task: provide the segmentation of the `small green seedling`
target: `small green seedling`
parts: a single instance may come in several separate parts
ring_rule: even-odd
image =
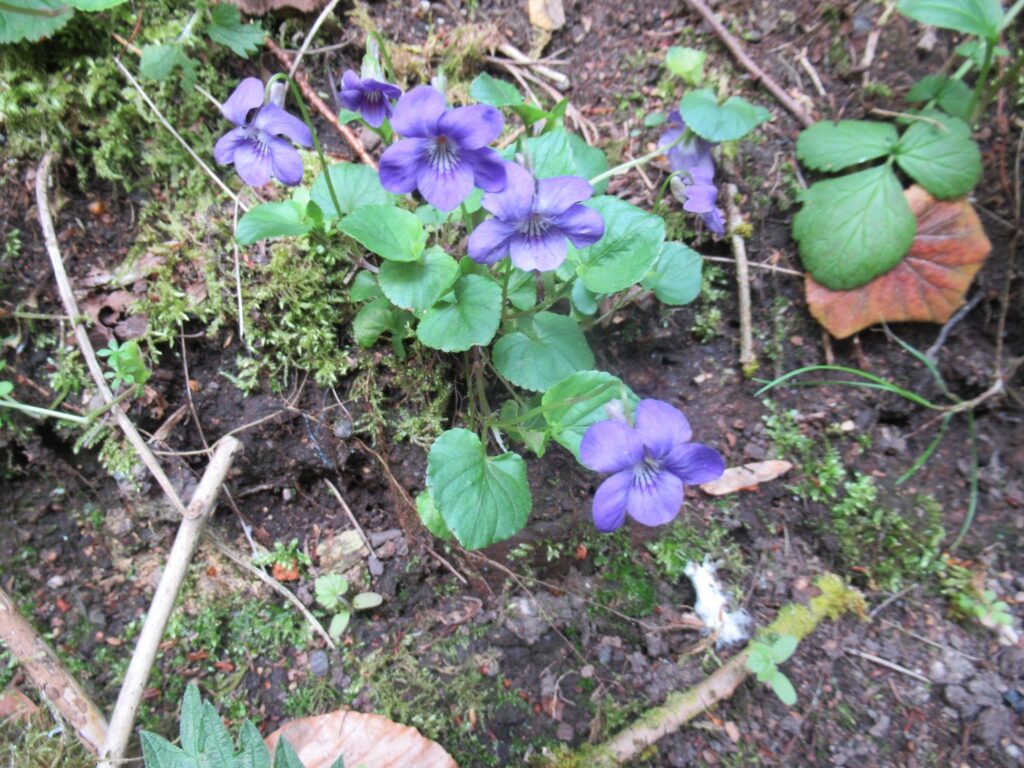
[[[793,706],[797,700],[796,691],[787,676],[778,669],[778,665],[790,658],[797,648],[798,642],[796,637],[788,635],[780,635],[773,642],[755,641],[751,643],[746,663],[747,669],[754,673],[758,681],[768,684],[782,702],[787,706]]]
[[[97,356],[107,358],[107,362],[111,370],[105,372],[105,377],[111,381],[111,388],[116,390],[123,384],[134,386],[140,390],[150,376],[150,372],[147,368],[137,341],[131,340],[121,344],[115,339],[111,339],[106,348],[97,351]]]
[[[315,595],[317,603],[333,614],[328,633],[336,643],[347,628],[353,610],[366,610],[374,608],[382,604],[383,600],[382,596],[374,592],[362,592],[355,595],[350,601],[345,597],[349,587],[348,580],[337,574],[327,574],[318,578],[315,583]]]
[[[180,724],[180,746],[173,744],[157,734],[146,731],[140,732],[145,768],[192,768],[197,765],[209,768],[231,768],[263,766],[277,768],[304,768],[302,763],[292,747],[284,738],[280,739],[275,750],[272,764],[270,752],[256,726],[249,719],[242,722],[238,735],[238,751],[235,741],[212,704],[201,699],[198,688],[191,683],[186,690],[182,704]],[[344,768],[343,758],[339,756],[330,768]]]
[[[253,564],[259,566],[271,566],[274,577],[282,581],[293,581],[299,578],[301,569],[310,567],[312,562],[309,556],[300,550],[298,539],[294,538],[286,545],[279,541],[275,541],[273,550],[261,553],[253,557]]]

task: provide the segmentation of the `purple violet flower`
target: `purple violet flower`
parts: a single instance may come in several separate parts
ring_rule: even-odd
[[[504,124],[501,113],[492,106],[478,105],[447,109],[443,94],[431,86],[420,86],[402,96],[395,107],[391,123],[393,129],[403,137],[385,150],[380,159],[379,170],[380,180],[385,189],[397,194],[407,194],[417,189],[430,204],[443,211],[452,211],[469,196],[475,185],[487,192],[498,192],[506,187],[506,174],[504,163],[496,152],[486,146],[500,135]]]
[[[700,214],[708,228],[717,235],[724,235],[724,215],[720,208],[716,208],[717,188],[714,183],[714,162],[711,152],[712,144],[696,135],[668,149],[668,156],[671,169],[680,175],[673,179],[672,191],[683,203],[684,210]],[[682,136],[686,128],[679,112],[675,111],[668,116],[668,128],[659,139],[659,147],[670,146]]]
[[[392,101],[402,96],[402,90],[396,86],[370,77],[361,78],[355,71],[349,70],[343,74],[341,89],[338,94],[339,100],[346,109],[359,113],[369,126],[376,128],[381,126],[385,118],[390,118],[393,113]]]
[[[705,483],[720,477],[724,471],[724,459],[716,450],[704,445],[690,442],[691,428],[685,416],[676,408],[662,401],[645,398],[635,408],[635,426],[630,426],[623,421],[612,419],[592,424],[584,435],[579,451],[581,463],[595,471],[613,474],[601,483],[594,497],[593,518],[598,531],[609,532],[621,526],[627,513],[639,523],[650,526],[664,524],[675,518],[681,508],[685,485]]]
[[[303,172],[302,158],[291,142],[307,148],[312,147],[312,135],[305,123],[276,104],[264,102],[264,85],[259,79],[251,77],[242,81],[221,108],[222,115],[237,126],[222,137],[215,145],[214,156],[219,165],[234,164],[241,178],[252,187],[261,187],[273,177],[287,185],[293,186],[301,183]]]
[[[469,237],[468,252],[471,258],[482,264],[494,264],[509,255],[514,266],[524,270],[550,271],[558,268],[567,256],[567,238],[579,249],[599,241],[604,234],[604,222],[598,212],[581,204],[592,196],[593,190],[588,181],[578,176],[563,176],[536,180],[528,170],[514,163],[505,163],[507,186],[501,192],[489,192],[483,197],[482,206],[496,216],[476,227]]]

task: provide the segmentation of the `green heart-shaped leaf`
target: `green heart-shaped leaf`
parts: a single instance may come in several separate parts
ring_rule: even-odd
[[[656,261],[665,236],[665,221],[659,216],[648,213],[620,199],[609,196],[601,196],[584,203],[601,214],[605,225],[604,235],[597,243],[578,251],[570,248],[570,256],[577,265],[577,272],[588,289],[599,294],[609,294],[626,288],[642,280]]]
[[[423,252],[426,238],[422,224],[415,214],[391,205],[379,205],[375,204],[358,207],[341,220],[339,227],[342,231],[360,243],[369,250],[388,260],[406,262],[418,260]]]
[[[492,280],[484,276],[469,274],[461,277],[455,284],[454,291],[425,313],[417,329],[417,336],[421,342],[432,348],[448,352],[464,351],[476,345],[486,345],[492,340],[498,328],[501,315],[501,288]]]
[[[412,262],[385,261],[380,268],[378,278],[380,287],[386,297],[397,306],[421,314],[431,308],[436,302],[451,286],[459,275],[458,263],[440,247],[434,246],[426,250],[420,260]]]
[[[613,401],[625,399],[630,406],[635,406],[640,400],[621,380],[609,373],[598,371],[582,371],[571,375],[548,389],[542,399],[543,412],[553,438],[579,458],[579,446],[585,432],[594,423],[609,419],[609,414],[604,407]]]
[[[942,127],[922,121],[915,122],[905,131],[896,148],[896,162],[902,169],[936,198],[946,199],[964,196],[972,190],[980,178],[982,169],[980,149],[971,137],[970,129],[962,120],[945,115],[937,111],[928,111],[926,116],[940,123]]]
[[[530,511],[532,502],[523,459],[514,453],[506,453],[493,458],[487,456],[483,445],[477,435],[465,429],[447,430],[434,441],[428,456],[427,483],[429,492],[447,526],[463,546],[469,549],[478,549],[508,538],[523,528]]]
[[[532,318],[532,323],[521,332],[510,333],[504,336],[494,345],[493,360],[498,371],[511,382],[525,389],[541,392],[575,372],[590,369],[594,363],[594,357],[577,322],[569,317],[548,312],[541,312]]]
[[[701,137],[713,143],[736,140],[746,135],[758,125],[770,119],[772,115],[767,109],[750,103],[740,97],[733,96],[720,105],[712,89],[701,89],[687,93],[680,102],[679,111],[688,128]]]
[[[895,149],[898,139],[897,129],[892,124],[876,121],[844,120],[837,123],[819,122],[800,132],[797,143],[797,155],[802,164],[813,169],[823,171],[835,171],[881,157],[886,157]]]

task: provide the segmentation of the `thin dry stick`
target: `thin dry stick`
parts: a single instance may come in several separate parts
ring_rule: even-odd
[[[567,90],[571,82],[565,74],[552,69],[536,60],[532,59],[510,43],[504,42],[497,47],[500,52],[520,65],[534,69],[536,72],[554,83],[557,88],[562,91]]]
[[[748,267],[751,267],[790,275],[801,278],[805,278],[805,274],[799,271],[764,263],[753,261],[748,261]],[[736,260],[732,258],[710,256],[704,255],[703,260],[731,264],[736,264]]]
[[[753,77],[755,81],[760,81],[764,86],[804,127],[808,127],[815,122],[785,91],[780,85],[748,56],[740,43],[724,26],[702,0],[686,0],[690,5],[699,13],[737,60]]]
[[[302,58],[305,54],[317,31],[338,4],[339,0],[330,0],[330,2],[326,5],[309,30],[300,48],[293,61],[288,73],[290,77],[294,77]]]
[[[337,647],[324,627],[306,607],[296,595],[263,570],[254,566],[243,556],[218,537],[208,531],[206,535],[222,553],[238,566],[247,572],[255,576],[269,586],[276,592],[285,598],[296,607],[316,633],[320,635],[331,650],[336,650]]]
[[[744,222],[736,201],[739,193],[736,184],[726,184],[726,201],[729,229],[732,249],[735,260],[739,303],[740,341],[740,350],[739,361],[742,369],[746,374],[756,363],[753,346],[749,273],[744,240],[739,231]]]
[[[336,115],[311,86],[305,76],[300,72],[296,72],[294,76],[295,81],[304,96],[322,116],[326,120],[338,131],[362,162],[377,170],[377,163],[368,153],[359,138],[346,126],[341,124]],[[292,63],[287,53],[271,39],[267,38],[266,45],[285,68],[290,68]]]
[[[846,648],[845,653],[856,656],[905,675],[924,683],[931,684],[932,682],[929,678],[921,674],[871,653],[861,651],[856,649]]]
[[[366,534],[348,505],[335,485],[329,480],[325,479],[325,483],[337,500],[352,523],[367,548],[370,558],[376,559],[375,551]]]
[[[98,756],[107,733],[108,728],[105,718],[74,678],[66,671],[54,652],[38,635],[18,611],[10,597],[0,587],[0,640],[8,649],[43,696],[74,729],[80,741],[92,753]]]
[[[36,193],[37,213],[59,293],[66,314],[74,320],[73,330],[78,344],[94,382],[105,403],[109,404],[114,400],[114,396],[107,384],[85,327],[78,320],[80,313],[63,262],[49,206],[47,191],[52,154],[47,153],[37,169],[36,182]],[[110,409],[125,436],[162,489],[174,509],[180,514],[185,515],[186,509],[176,491],[155,457],[127,415],[118,406]]]
[[[249,207],[239,200],[238,196],[225,184],[209,166],[191,147],[188,143],[164,116],[160,110],[141,86],[119,59],[114,58],[114,63],[122,74],[136,90],[159,121],[172,135],[212,181],[229,197],[245,211],[249,211]]]
[[[189,514],[182,520],[134,650],[111,717],[110,726],[100,755],[106,759],[99,768],[111,768],[111,761],[123,757],[132,733],[132,729],[157,652],[180,589],[203,530],[214,509],[216,500],[235,455],[242,447],[242,443],[232,437],[222,441],[210,461],[189,505]]]

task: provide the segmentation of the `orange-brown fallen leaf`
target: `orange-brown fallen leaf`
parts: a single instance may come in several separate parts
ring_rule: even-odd
[[[14,686],[10,686],[0,693],[0,722],[15,721],[28,722],[38,710],[38,706],[20,690]]]
[[[879,322],[946,322],[963,303],[968,288],[990,252],[991,245],[973,208],[967,200],[937,201],[916,185],[904,191],[906,198],[917,219],[917,232],[909,252],[896,267],[859,288],[846,291],[831,291],[806,275],[805,289],[808,307],[813,317],[835,337],[843,339]]]
[[[700,485],[701,490],[711,495],[718,496],[756,488],[759,484],[773,480],[789,471],[793,466],[790,462],[782,460],[767,460],[734,467],[727,468],[721,477],[711,482]]]
[[[380,715],[340,710],[324,715],[291,721],[267,737],[265,741],[272,753],[282,735],[295,750],[305,768],[329,768],[341,755],[346,766],[366,765],[375,768],[457,768],[457,764],[440,745],[424,737],[414,728],[398,724]]]

